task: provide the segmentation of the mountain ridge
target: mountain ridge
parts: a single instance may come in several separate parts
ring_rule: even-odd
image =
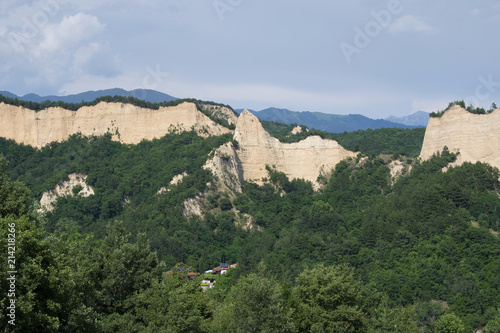
[[[406,116],[402,117],[392,116],[385,118],[385,120],[393,122],[399,123],[410,126],[426,126],[428,122],[430,116],[428,112],[422,111],[418,111]]]
[[[42,96],[32,93],[26,94],[22,96],[19,96],[8,91],[0,91],[0,94],[10,98],[16,98],[23,101],[30,101],[40,103],[47,100],[52,101],[61,101],[67,103],[73,103],[90,102],[100,97],[107,96],[113,96],[134,97],[152,103],[160,103],[166,101],[176,100],[177,98],[167,94],[153,90],[147,89],[136,89],[128,91],[120,88],[112,88],[114,89],[97,90],[93,91],[93,90],[80,93],[63,96],[52,95]]]
[[[316,129],[333,133],[350,132],[360,130],[386,128],[406,128],[410,129],[420,127],[425,127],[425,125],[410,125],[389,121],[385,119],[372,119],[362,115],[358,114],[341,115],[307,111],[293,111],[282,108],[271,107],[260,111],[248,110],[261,120],[279,122],[287,124],[291,124],[295,123],[300,125],[304,125],[311,129]],[[234,111],[241,113],[243,109],[238,109]]]

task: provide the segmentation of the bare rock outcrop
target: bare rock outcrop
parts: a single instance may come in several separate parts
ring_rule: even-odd
[[[161,137],[175,130],[185,131],[193,128],[201,136],[221,135],[232,131],[216,123],[198,110],[195,104],[186,102],[170,107],[161,107],[157,110],[146,109],[129,104],[101,102],[94,106],[85,106],[76,111],[67,110],[59,107],[54,107],[36,112],[22,107],[0,103],[0,136],[21,143],[37,147],[41,147],[53,141],[63,141],[71,135],[79,132],[84,135],[102,135],[108,132],[114,134],[113,138],[127,144],[135,144],[144,139],[149,140]]]
[[[204,195],[203,193],[199,193],[193,198],[186,199],[183,203],[182,214],[186,217],[198,216],[202,217],[203,215],[202,201],[204,200]]]
[[[183,174],[175,175],[173,178],[170,182],[168,188],[164,186],[159,189],[156,194],[158,195],[167,193],[167,192],[171,191],[173,185],[174,186],[175,186],[181,183],[184,177],[186,177],[188,174],[185,172],[181,173]]]
[[[47,211],[51,211],[55,208],[54,204],[59,197],[70,196],[74,196],[75,194],[73,191],[75,187],[79,186],[80,188],[76,195],[83,197],[87,197],[94,194],[94,189],[86,184],[87,175],[81,174],[69,174],[67,180],[57,185],[54,189],[47,192],[43,193],[40,203],[41,207]]]
[[[297,126],[293,128],[291,132],[293,135],[302,133],[303,131],[302,132],[302,128],[301,126]]]
[[[342,160],[356,156],[356,154],[345,149],[333,140],[327,140],[317,136],[311,136],[297,143],[282,143],[265,131],[257,117],[246,110],[240,114],[236,127],[234,138],[239,142],[239,148],[237,154],[241,162],[243,180],[259,181],[268,175],[266,164],[286,174],[290,179],[301,178],[309,180],[318,188],[317,177],[323,172],[327,172]]]
[[[429,159],[434,154],[442,151],[445,146],[452,152],[460,151],[456,163],[458,165],[464,162],[483,162],[500,168],[500,109],[496,109],[492,113],[483,115],[473,114],[464,109],[459,106],[455,105],[444,113],[440,118],[430,118],[428,123],[420,156],[423,159]]]
[[[236,152],[236,149],[231,142],[229,142],[221,146],[214,151],[213,157],[208,160],[204,166],[204,168],[210,170],[217,180],[220,182],[219,187],[222,185],[223,188],[225,186],[229,189],[238,192],[242,192],[241,183],[243,179],[243,172],[240,160]]]
[[[402,175],[411,171],[412,167],[412,166],[402,161],[396,160],[390,162],[387,166],[389,168],[391,177],[390,180],[390,184],[393,185]]]

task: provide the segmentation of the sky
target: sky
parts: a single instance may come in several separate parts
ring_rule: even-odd
[[[157,90],[181,98],[195,98],[228,104],[235,108],[263,109],[269,107],[286,108],[297,111],[316,111],[337,114],[360,114],[373,118],[384,118],[390,115],[403,116],[422,110],[429,112],[444,109],[450,101],[465,100],[467,104],[489,108],[493,102],[500,103],[500,45],[498,35],[500,24],[500,4],[494,0],[352,0],[348,1],[326,0],[82,0],[1,0],[0,6],[0,88],[22,96],[27,93],[65,95],[86,91],[112,88]]]

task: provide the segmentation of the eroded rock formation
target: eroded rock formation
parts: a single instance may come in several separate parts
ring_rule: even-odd
[[[231,142],[229,142],[221,146],[214,151],[213,157],[208,160],[204,166],[205,169],[211,170],[212,173],[221,184],[220,185],[228,187],[228,188],[237,192],[241,192],[241,180],[243,180],[243,172],[241,164],[235,148]]]
[[[492,113],[483,115],[472,114],[459,106],[455,105],[447,111],[439,118],[430,118],[427,127],[424,139],[422,150],[420,155],[422,159],[428,159],[437,152],[441,152],[445,146],[452,152],[460,151],[456,164],[461,164],[464,162],[484,162],[496,167],[500,167],[500,109],[496,109]]]
[[[239,116],[234,136],[240,145],[237,154],[241,162],[243,179],[257,181],[268,176],[266,165],[285,173],[290,179],[301,178],[311,181],[317,188],[317,178],[321,173],[330,171],[341,160],[357,156],[354,152],[347,151],[335,141],[323,139],[318,136],[311,136],[297,143],[282,143],[265,131],[257,117],[246,110]]]
[[[53,141],[63,141],[71,135],[79,132],[86,136],[95,135],[102,135],[108,132],[114,134],[113,138],[124,143],[132,144],[139,143],[142,139],[150,140],[154,138],[159,138],[176,129],[182,131],[194,128],[200,136],[220,135],[231,132],[230,130],[216,123],[197,109],[195,104],[186,102],[173,107],[162,107],[157,110],[145,109],[130,104],[102,102],[94,106],[83,107],[76,111],[67,110],[59,107],[50,108],[36,112],[22,107],[0,103],[0,136],[22,143],[37,147],[41,147]]]
[[[77,195],[84,197],[87,197],[94,194],[94,189],[86,184],[87,175],[81,174],[69,174],[67,180],[57,185],[54,189],[47,192],[43,193],[40,203],[41,207],[47,211],[51,211],[55,208],[54,204],[59,197],[70,196],[75,196],[74,188],[78,186],[78,191]]]

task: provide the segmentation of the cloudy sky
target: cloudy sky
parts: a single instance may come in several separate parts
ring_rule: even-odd
[[[0,5],[0,88],[21,95],[28,93],[65,95],[84,91],[120,87],[128,90],[139,88],[154,89],[178,97],[191,97],[230,104],[236,108],[251,108],[257,110],[272,106],[301,111],[307,110],[341,114],[357,113],[380,119],[389,115],[406,115],[418,110],[431,111],[444,108],[450,100],[463,99],[472,104],[488,107],[494,102],[500,103],[500,46],[498,34],[500,25],[500,4],[493,0],[352,0],[348,1],[320,0],[83,0],[1,0]]]

